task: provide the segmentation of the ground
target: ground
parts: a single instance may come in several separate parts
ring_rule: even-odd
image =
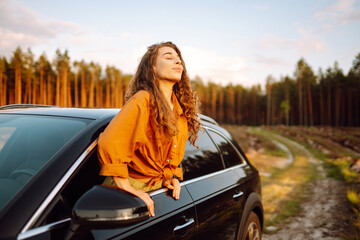
[[[225,126],[243,148],[248,158],[258,169],[262,177],[263,201],[265,216],[265,232],[263,236],[263,240],[300,239],[323,239],[327,240],[346,239],[358,239],[358,235],[354,234],[354,213],[347,198],[348,185],[342,180],[337,180],[329,176],[324,168],[324,161],[318,159],[302,145],[290,139],[294,133],[309,142],[324,149],[324,144],[317,144],[320,142],[324,143],[330,139],[328,131],[323,131],[327,135],[320,138],[320,132],[316,129],[315,140],[306,135],[303,129],[273,129],[251,128],[235,126]],[[277,134],[285,130],[291,134]],[[345,148],[353,153],[356,148]],[[332,141],[331,143],[338,148],[338,143]],[[326,150],[330,152],[336,147],[331,147]],[[355,135],[352,141],[358,141]]]
[[[301,213],[297,216],[291,217],[278,226],[276,227],[268,226],[268,229],[275,231],[271,234],[263,234],[263,240],[286,240],[290,239],[295,240],[309,240],[316,239],[329,240],[344,239],[344,237],[351,227],[351,223],[348,218],[352,213],[346,195],[345,187],[343,182],[326,176],[325,172],[320,162],[312,157],[313,162],[316,166],[318,175],[318,179],[308,184],[305,199],[300,205]]]

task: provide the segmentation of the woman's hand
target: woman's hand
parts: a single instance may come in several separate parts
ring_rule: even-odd
[[[114,180],[116,184],[119,188],[132,194],[138,197],[144,201],[148,209],[150,216],[153,217],[155,216],[154,209],[154,203],[153,201],[147,193],[141,190],[133,188],[130,184],[127,178],[125,178],[113,177]]]
[[[178,179],[169,179],[171,180],[167,180],[163,182],[163,186],[169,189],[172,189],[173,191],[172,197],[176,199],[177,200],[179,199],[180,193],[181,188],[180,183]]]

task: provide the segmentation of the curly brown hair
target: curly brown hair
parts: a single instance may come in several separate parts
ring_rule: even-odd
[[[198,100],[196,94],[192,89],[185,65],[180,51],[176,45],[171,42],[162,42],[162,43],[151,45],[142,58],[135,74],[131,80],[127,91],[125,95],[125,102],[140,90],[145,90],[149,92],[151,96],[151,106],[153,110],[153,117],[156,124],[159,128],[161,128],[166,135],[171,137],[177,134],[176,120],[174,115],[171,110],[169,105],[166,101],[164,96],[159,87],[159,81],[156,76],[153,66],[155,65],[158,51],[161,47],[170,47],[174,49],[180,58],[183,69],[181,80],[174,84],[173,91],[177,98],[187,120],[190,135],[189,138],[190,143],[195,146],[195,142],[197,138],[197,134],[201,127],[198,117]]]

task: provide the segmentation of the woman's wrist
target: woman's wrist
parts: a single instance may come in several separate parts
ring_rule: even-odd
[[[133,191],[134,189],[130,184],[127,178],[113,177],[115,183],[117,187],[123,190],[128,192],[132,193],[135,191]]]

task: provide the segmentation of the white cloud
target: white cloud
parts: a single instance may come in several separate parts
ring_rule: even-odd
[[[299,55],[307,55],[315,52],[322,53],[326,48],[326,44],[319,35],[314,32],[319,31],[311,28],[306,29],[300,26],[297,29],[299,34],[299,38],[290,39],[273,36],[268,35],[261,39],[259,44],[260,48],[267,50],[276,49],[283,51],[295,51]]]
[[[0,37],[1,35],[0,42],[0,52],[6,56],[9,56],[19,45],[23,48],[25,48],[33,45],[42,43],[43,41],[42,39],[35,36],[29,35],[22,33],[18,33],[10,32],[0,27]]]
[[[262,4],[258,4],[254,5],[254,8],[259,11],[263,11],[271,9],[270,8],[270,7],[268,3],[264,3]]]
[[[346,24],[352,21],[359,21],[360,19],[360,10],[355,8],[355,6],[356,0],[338,0],[338,1],[322,10],[319,11],[314,14],[315,18],[320,21],[324,21],[330,19],[334,20],[339,24]]]
[[[247,62],[245,58],[237,56],[223,56],[214,51],[208,51],[192,47],[184,46],[181,50],[188,72],[191,78],[198,75],[206,82],[210,80],[225,85],[231,82],[235,84],[246,84],[244,81],[245,71],[247,71],[248,67],[246,63]]]
[[[0,3],[0,31],[1,35],[0,44],[0,52],[7,54],[18,46],[25,47],[33,46],[38,44],[42,44],[56,38],[60,35],[66,33],[73,33],[79,28],[76,24],[55,19],[45,18],[33,10],[14,0],[2,0]]]

